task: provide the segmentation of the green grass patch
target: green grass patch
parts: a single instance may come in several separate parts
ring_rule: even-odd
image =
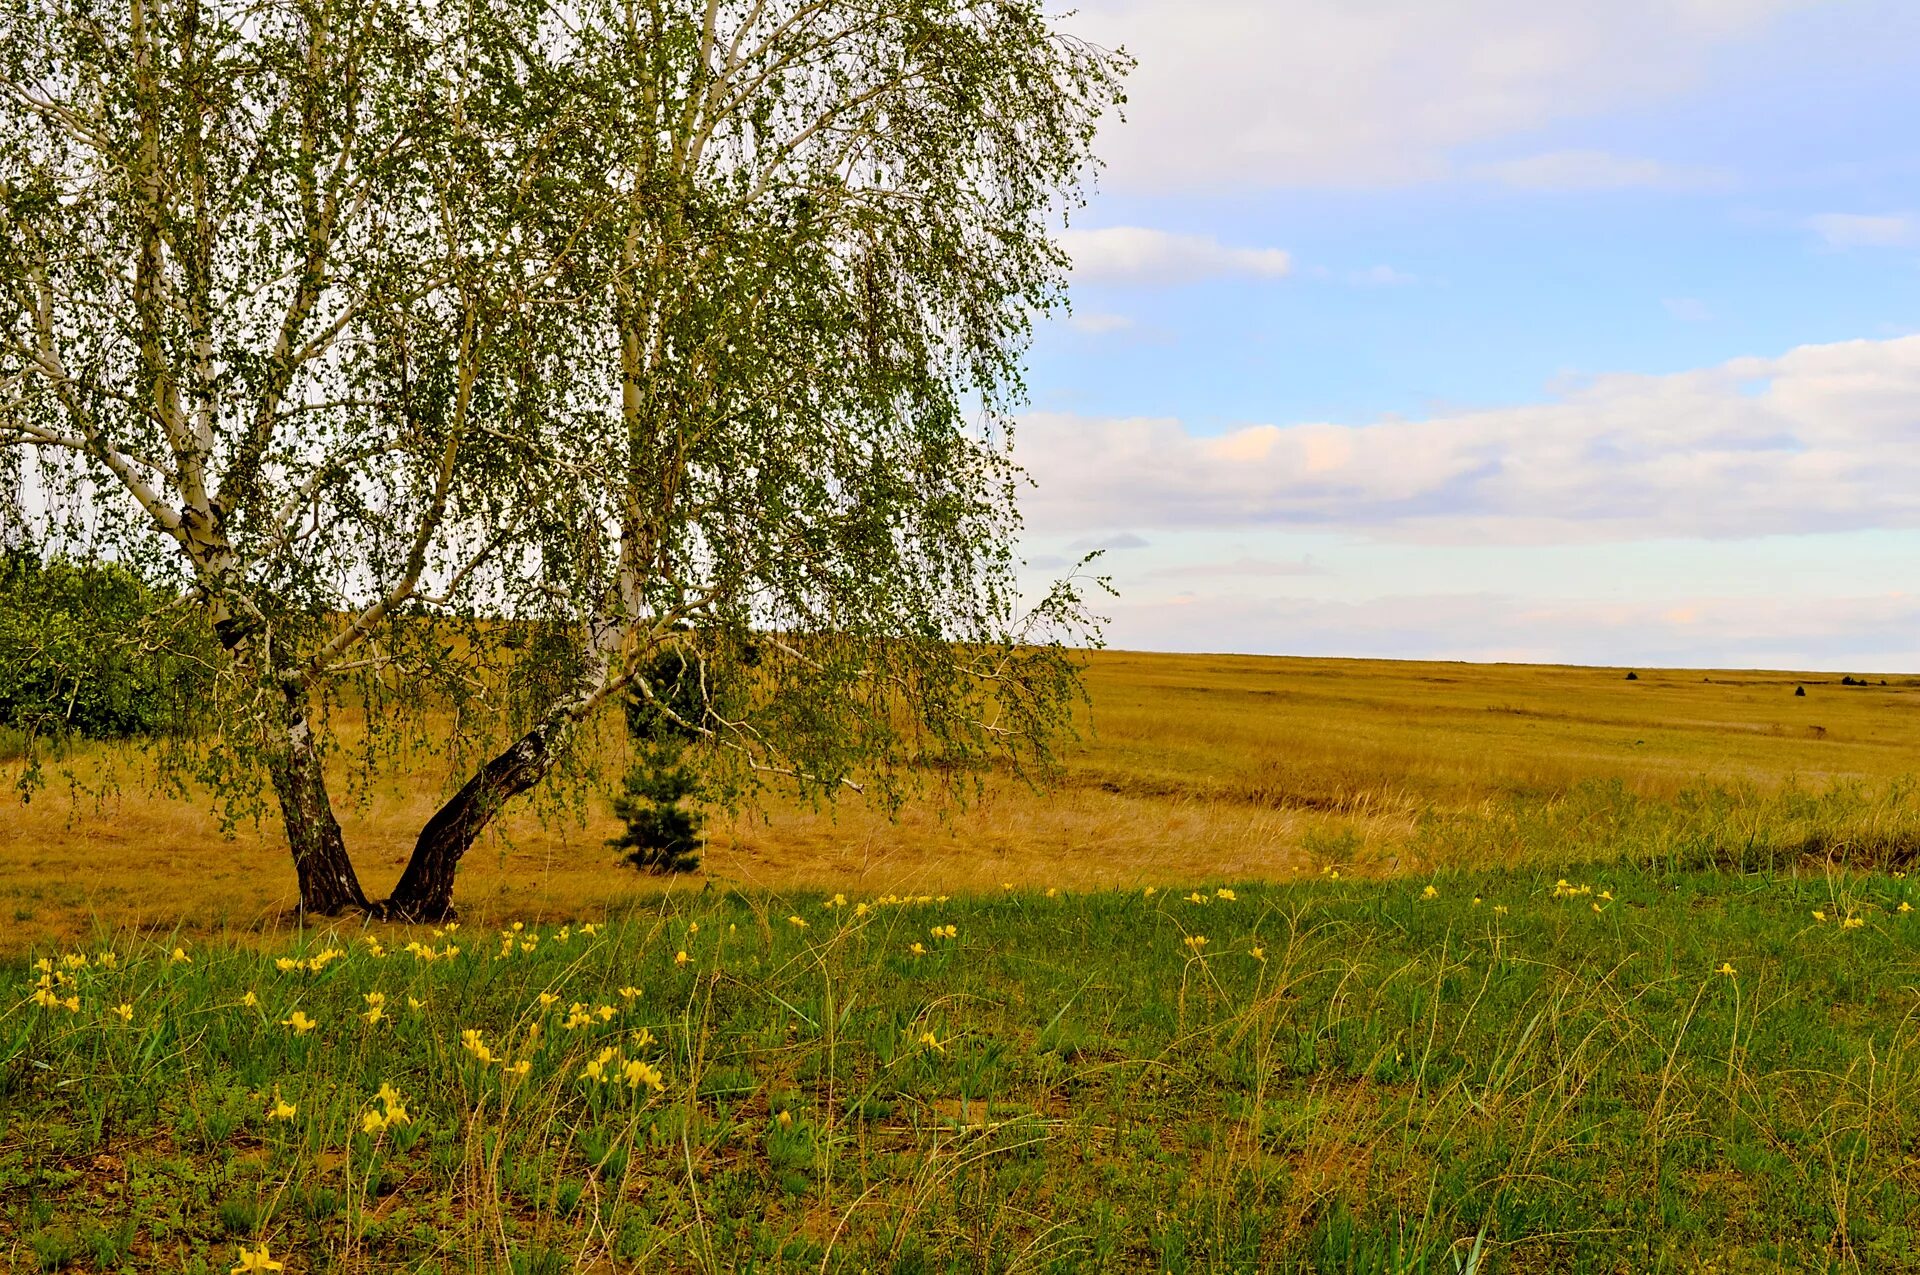
[[[109,939],[0,966],[11,995],[0,1015],[0,1268],[225,1271],[263,1244],[290,1272],[663,1270],[1574,1271],[1913,1269],[1920,1200],[1920,920],[1906,879],[1891,874],[1761,874],[1623,867],[1370,883],[1335,880],[1175,891],[886,901],[683,895],[599,925],[446,932],[308,931],[276,950]]]

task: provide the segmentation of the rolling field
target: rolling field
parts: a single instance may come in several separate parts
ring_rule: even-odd
[[[982,804],[949,818],[776,810],[724,826],[701,877],[662,887],[624,875],[601,845],[608,823],[519,820],[462,869],[459,926],[305,925],[288,913],[291,873],[270,827],[223,839],[212,817],[140,792],[138,755],[100,747],[70,760],[80,780],[120,779],[104,797],[49,790],[1,815],[0,1006],[0,1270],[93,1272],[1161,1271],[1548,1272],[1920,1271],[1920,887],[1906,875],[1920,838],[1918,682],[1781,675],[1158,656],[1113,653],[1092,662],[1093,725],[1050,794],[995,782]],[[424,766],[367,788],[347,827],[370,889],[384,888],[444,777]]]
[[[719,885],[774,891],[979,892],[1014,886],[1090,888],[1182,885],[1195,876],[1286,881],[1334,865],[1360,876],[1518,864],[1773,855],[1830,850],[1885,859],[1920,843],[1920,800],[1900,778],[1920,768],[1920,679],[1888,677],[1889,686],[1841,687],[1838,675],[1639,670],[1639,681],[1609,669],[1098,653],[1090,664],[1091,718],[1052,792],[996,781],[975,807],[945,819],[930,805],[910,805],[897,824],[852,802],[826,813],[775,805],[764,814],[715,821],[705,874]],[[242,822],[229,838],[202,804],[150,795],[137,752],[94,746],[68,764],[87,792],[58,777],[27,806],[0,801],[0,950],[132,924],[199,934],[279,922],[293,905],[293,880],[276,821]],[[619,866],[604,842],[614,829],[602,798],[541,822],[523,807],[463,863],[458,900],[474,920],[574,918],[658,889]],[[333,781],[347,839],[370,893],[385,894],[426,816],[460,778],[430,759],[406,760],[371,778],[340,762]],[[9,789],[19,764],[0,764]]]

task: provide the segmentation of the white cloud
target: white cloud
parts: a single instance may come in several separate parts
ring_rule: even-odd
[[[1073,260],[1075,280],[1085,282],[1176,284],[1234,275],[1261,278],[1282,278],[1292,270],[1288,252],[1275,248],[1231,247],[1209,236],[1181,234],[1141,227],[1122,226],[1062,232],[1059,242]]]
[[[1473,170],[1475,174],[1513,187],[1532,190],[1590,192],[1646,187],[1692,189],[1721,185],[1728,181],[1727,175],[1713,170],[1671,166],[1649,158],[1621,156],[1602,151],[1582,150],[1562,150],[1483,164]]]
[[[1502,543],[1749,536],[1884,527],[1920,527],[1920,453],[1911,444],[1920,429],[1920,336],[1800,347],[1774,358],[1748,358],[1680,375],[1603,375],[1541,403],[1405,421],[1252,425],[1221,435],[1198,435],[1171,418],[1106,419],[1034,413],[1021,429],[1019,457],[1039,484],[1023,505],[1031,528],[1071,534],[1122,524],[1142,530],[1279,527],[1344,529],[1390,540]]]
[[[1821,0],[1611,0],[1607,3],[1541,3],[1537,0],[1145,0],[1084,0],[1071,29],[1107,45],[1124,44],[1141,62],[1128,87],[1127,122],[1106,128],[1099,147],[1110,163],[1110,183],[1124,189],[1254,188],[1296,184],[1377,185],[1429,180],[1453,173],[1455,149],[1532,133],[1552,123],[1646,102],[1697,83],[1711,54],[1729,41],[1754,34],[1780,12],[1813,6]]]
[[[1920,242],[1920,220],[1908,214],[1869,215],[1830,213],[1809,218],[1808,225],[1828,246],[1836,248],[1871,247],[1901,247]]]
[[[1120,598],[1102,606],[1112,617],[1107,636],[1118,648],[1484,661],[1559,662],[1620,667],[1775,668],[1876,672],[1915,667],[1920,657],[1920,596],[1908,593],[1822,597],[1814,606],[1806,596],[1681,596],[1620,602],[1578,597],[1537,598],[1495,593],[1399,593],[1351,602],[1299,595],[1259,596],[1245,592],[1190,592],[1168,597],[1137,597],[1123,587]],[[1814,688],[1809,708],[1816,712],[1820,695],[1844,693]]]

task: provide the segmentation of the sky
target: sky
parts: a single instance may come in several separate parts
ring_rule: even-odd
[[[1102,129],[1099,186],[1061,234],[1074,263],[1072,309],[1037,332],[1015,452],[1035,483],[1021,501],[1031,581],[1057,576],[1093,547],[1120,595],[1103,603],[1108,645],[1131,649],[1887,672],[1920,670],[1920,4],[1894,0],[1083,0],[1063,28],[1137,58],[1124,119]]]

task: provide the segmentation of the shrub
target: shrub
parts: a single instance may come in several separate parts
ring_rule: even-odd
[[[34,737],[76,735],[92,738],[121,738],[161,733],[180,724],[201,664],[193,659],[194,635],[168,624],[164,609],[169,599],[125,567],[112,563],[44,560],[29,551],[0,554],[0,725]]]

